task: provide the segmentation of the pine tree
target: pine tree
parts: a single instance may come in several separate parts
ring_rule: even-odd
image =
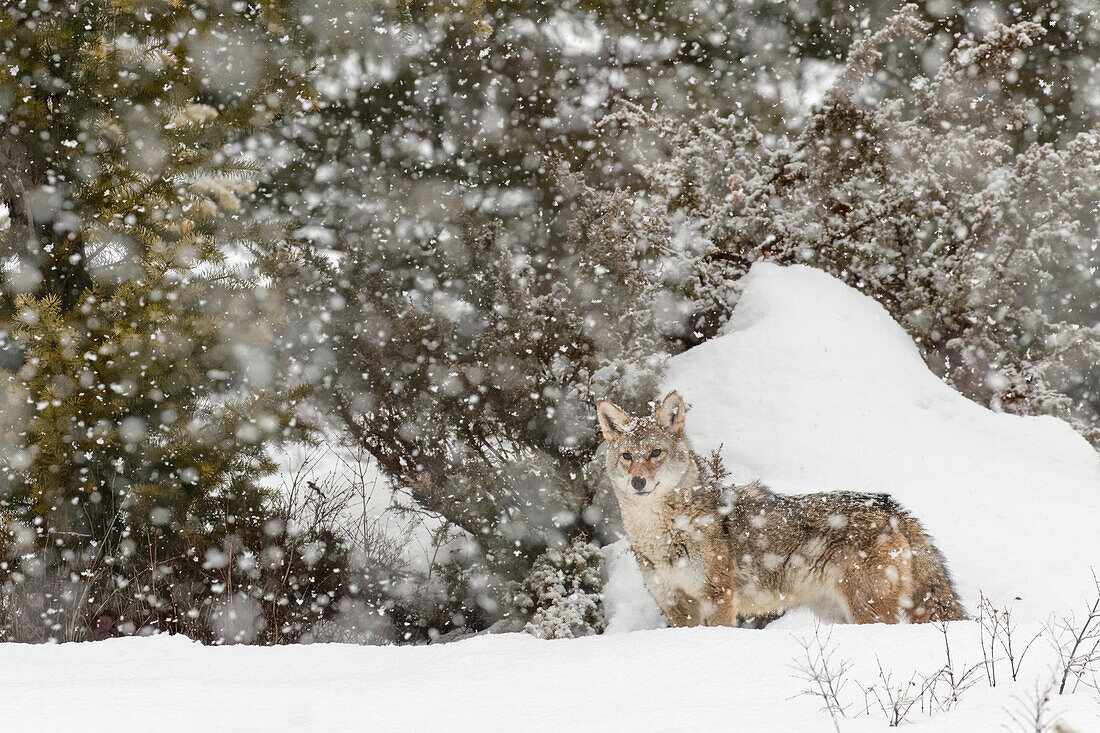
[[[512,603],[517,613],[529,620],[523,628],[526,632],[543,639],[576,638],[603,632],[605,621],[601,593],[602,586],[601,573],[603,557],[597,548],[589,544],[583,536],[576,536],[571,543],[560,549],[549,549],[537,559],[526,578],[515,586]]]
[[[0,149],[0,193],[10,214],[1,242],[14,265],[4,271],[0,302],[5,451],[0,487],[8,536],[5,592],[9,606],[5,627],[17,637],[74,639],[152,627],[200,630],[221,591],[232,597],[234,564],[216,561],[250,540],[263,542],[265,493],[257,481],[274,468],[266,448],[297,430],[294,410],[304,391],[273,393],[248,359],[264,349],[265,294],[251,268],[233,268],[261,243],[272,253],[277,234],[235,222],[244,197],[253,190],[252,167],[225,155],[226,142],[241,130],[266,123],[301,92],[275,5],[254,4],[239,12],[228,3],[93,2],[15,2],[0,14],[0,117],[5,133]]]

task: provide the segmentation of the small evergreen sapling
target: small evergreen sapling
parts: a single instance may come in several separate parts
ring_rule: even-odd
[[[524,628],[526,632],[543,639],[575,638],[601,633],[605,624],[601,593],[601,574],[602,556],[597,548],[589,544],[583,536],[577,536],[563,549],[548,549],[535,563],[527,577],[518,585],[513,600],[514,607],[522,613],[530,615],[530,620]]]

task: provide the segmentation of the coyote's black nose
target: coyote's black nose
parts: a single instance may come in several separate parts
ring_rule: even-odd
[[[640,476],[636,476],[632,478],[631,483],[632,487],[637,491],[640,491],[644,489],[646,484],[646,479]]]

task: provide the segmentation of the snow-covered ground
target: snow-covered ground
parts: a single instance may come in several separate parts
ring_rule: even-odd
[[[809,614],[796,612],[764,629],[663,629],[624,545],[608,549],[610,632],[602,637],[546,642],[521,634],[486,636],[430,647],[363,647],[335,645],[206,648],[181,638],[162,637],[52,646],[0,645],[0,664],[7,672],[3,729],[69,730],[414,731],[433,730],[832,731],[820,698],[800,694],[809,684],[793,669],[815,628]],[[737,480],[761,479],[777,490],[797,492],[839,489],[890,491],[921,518],[949,560],[968,609],[975,610],[980,592],[1014,609],[1018,650],[1054,615],[1081,614],[1095,592],[1089,565],[1100,565],[1100,458],[1083,440],[1059,420],[999,415],[964,399],[928,372],[908,337],[877,304],[818,271],[761,264],[753,268],[727,334],[672,360],[665,386],[681,390],[689,404],[688,431],[699,450],[722,446],[725,460]],[[839,697],[849,717],[838,722],[839,731],[883,731],[888,721],[868,689],[882,673],[909,692],[946,663],[944,635],[935,625],[824,627],[836,659],[853,663]],[[917,703],[908,714],[912,731],[1014,731],[1013,715],[1028,715],[1035,692],[1049,680],[1057,656],[1043,638],[1028,651],[1015,684],[1002,660],[994,689],[981,668],[952,709],[931,715]],[[1060,715],[1064,731],[1100,731],[1100,701],[1083,683],[1075,695],[1054,697],[1049,715]],[[977,622],[952,623],[947,631],[955,673],[982,662]],[[875,691],[883,698],[889,686],[880,681]]]
[[[797,695],[805,684],[792,676],[791,662],[801,650],[790,630],[710,629],[644,631],[565,641],[543,641],[521,634],[489,636],[429,647],[365,647],[331,644],[288,647],[205,647],[180,637],[134,638],[54,646],[6,645],[2,651],[6,682],[3,730],[81,731],[725,731],[811,733],[833,729],[815,698]],[[942,663],[940,632],[932,626],[888,627],[834,627],[833,641],[860,664],[855,671],[869,679],[876,673],[874,654],[907,679],[913,667],[928,673]],[[998,732],[1009,711],[1025,708],[1004,689],[990,690],[982,681],[965,694],[957,710],[932,717],[915,714],[914,731]],[[1057,701],[1057,707],[1081,732],[1100,730],[1100,720],[1081,695]],[[840,723],[843,731],[884,731],[885,719],[879,712]],[[978,653],[960,642],[968,633],[960,628],[953,652],[972,659]],[[863,705],[863,695],[853,688],[851,697]]]

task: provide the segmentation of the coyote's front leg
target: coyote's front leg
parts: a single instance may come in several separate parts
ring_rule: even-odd
[[[715,554],[707,558],[705,564],[705,581],[703,591],[703,604],[705,608],[705,621],[707,626],[737,626],[737,617],[735,599],[734,574],[728,550],[719,554]]]
[[[732,592],[727,593],[719,591],[713,593],[709,592],[703,597],[697,598],[684,593],[678,593],[675,602],[663,610],[668,618],[670,627],[719,626],[736,626],[736,612]]]
[[[703,575],[701,587],[691,593],[680,590],[674,592],[671,607],[665,610],[671,626],[737,626],[737,620],[733,569],[727,551],[713,551],[703,557]]]
[[[667,585],[666,580],[658,570],[656,563],[635,548],[634,553],[646,586],[652,596],[668,620],[670,627],[682,627],[699,625],[701,621],[698,607],[692,598],[682,591]]]
[[[682,592],[676,592],[674,601],[667,607],[662,609],[669,621],[670,627],[674,628],[706,625],[706,618],[703,606],[698,600]]]

